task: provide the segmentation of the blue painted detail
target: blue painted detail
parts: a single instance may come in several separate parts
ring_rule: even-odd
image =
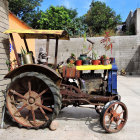
[[[117,89],[117,71],[118,69],[116,65],[114,63],[112,66],[112,69],[108,71],[108,92],[109,92],[113,94],[118,94]]]
[[[10,42],[10,54],[12,52],[13,48],[13,47]]]
[[[112,66],[112,70],[115,71],[116,70],[117,72],[118,69],[116,64],[113,64]]]
[[[112,94],[117,94],[117,71],[115,70],[116,71],[112,71]]]
[[[111,88],[112,82],[112,71],[110,69],[108,72],[108,92],[112,93],[111,92]]]

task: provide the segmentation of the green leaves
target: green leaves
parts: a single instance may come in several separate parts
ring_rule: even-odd
[[[47,12],[41,12],[41,17],[38,21],[39,26],[40,24],[39,28],[44,29],[60,30],[64,28],[64,26],[66,26],[70,21],[71,23],[71,20],[68,13],[64,8],[65,7],[58,7],[50,6],[50,8],[45,11]]]
[[[61,30],[66,30],[70,35],[71,36],[82,36],[82,35],[87,29],[87,25],[84,24],[84,22],[83,17],[78,18],[76,17],[77,15],[77,11],[74,9],[67,9],[66,7],[60,6],[54,7],[56,6],[50,6],[50,8],[45,11],[47,12],[41,12],[41,17],[42,18],[38,19],[37,23],[39,26],[39,28],[44,29]]]
[[[10,11],[11,11],[17,16],[27,23],[31,23],[32,19],[33,19],[34,15],[36,12],[35,8],[37,8],[43,0],[8,0],[9,2],[9,7]]]
[[[121,20],[120,15],[116,15],[115,11],[114,11],[108,6],[103,2],[97,1],[96,2],[92,1],[90,8],[85,16],[85,23],[88,25],[89,29],[89,33],[90,31],[91,35],[94,35],[98,33],[100,34],[103,33],[104,30],[110,29],[114,29],[116,26],[118,22],[119,24]]]
[[[93,2],[95,1],[93,0],[88,11],[86,15],[79,17],[77,17],[77,13],[78,14],[76,9],[69,9],[63,6],[50,6],[45,12],[40,10],[39,9],[40,3],[44,0],[8,0],[9,2],[9,7],[12,12],[21,19],[35,29],[39,29],[60,30],[65,30],[69,33],[71,37],[82,37],[85,32],[86,32],[88,36],[92,36],[98,34],[102,34],[105,30],[109,29],[113,29],[115,28],[117,24],[121,22],[121,18],[120,15],[116,15],[116,13],[108,6],[103,2],[97,1]]]

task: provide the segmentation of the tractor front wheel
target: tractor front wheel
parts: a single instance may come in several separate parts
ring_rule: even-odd
[[[123,128],[126,123],[128,115],[127,109],[124,103],[123,103],[119,101],[110,101],[112,102],[108,102],[104,107],[101,113],[101,116],[100,121],[101,125],[105,130],[106,132],[110,133],[114,133],[119,131]]]

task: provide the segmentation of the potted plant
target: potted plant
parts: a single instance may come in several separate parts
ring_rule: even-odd
[[[22,46],[21,51],[21,56],[22,54],[24,64],[33,64],[33,56],[31,52],[26,52],[23,48]]]
[[[77,60],[76,62],[76,66],[78,66],[82,65],[82,60]]]
[[[70,62],[70,64],[74,64],[76,61],[76,57],[74,53],[71,53],[71,55],[67,60],[68,65]]]
[[[85,32],[83,36],[84,40],[83,45],[82,54],[79,55],[81,56],[77,59],[84,61],[82,60],[85,60],[87,59],[87,53],[84,51],[87,50],[86,41],[86,34]]]
[[[17,62],[15,59],[13,61],[7,60],[6,59],[6,64],[8,68],[8,70],[9,72],[18,67]]]
[[[89,57],[86,58],[86,59],[82,61],[83,63],[81,64],[85,65],[89,65],[90,63],[91,58]]]
[[[105,50],[105,54],[106,54],[106,51],[111,50],[111,55],[112,53],[113,42],[112,42],[110,37],[109,32],[105,32],[105,36],[104,37],[101,41],[101,43],[103,43]],[[111,63],[115,63],[115,59],[112,57],[109,61],[109,58],[105,56],[107,55],[104,55],[103,55],[101,59],[102,59],[102,64],[106,65],[109,64],[110,64],[110,60],[111,60]]]
[[[111,63],[110,62],[109,57],[108,57],[105,55],[103,55],[103,57],[102,55],[100,59],[103,65],[107,65]]]
[[[99,65],[100,64],[100,60],[97,59],[97,55],[94,51],[93,49],[92,52],[92,65]],[[93,58],[94,55],[94,60]]]
[[[92,51],[93,47],[92,45],[92,48],[89,44],[89,47],[87,47],[86,42],[87,41],[86,38],[86,33],[84,33],[84,38],[83,36],[84,40],[82,52],[83,53],[79,55],[81,56],[77,59],[82,60],[83,65],[87,65],[90,64],[90,61],[92,59],[86,56]],[[80,61],[80,63],[81,63],[81,62]]]
[[[105,51],[111,50],[111,55],[112,53],[113,42],[112,42],[110,37],[109,32],[105,32],[105,36],[104,37],[101,41],[101,43],[105,44],[104,45]]]

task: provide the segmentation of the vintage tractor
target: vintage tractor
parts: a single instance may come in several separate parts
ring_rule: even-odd
[[[96,110],[100,115],[100,121],[101,125],[106,131],[111,133],[120,131],[124,126],[127,120],[127,109],[124,103],[120,102],[120,96],[117,91],[117,67],[115,63],[107,65],[89,65],[73,66],[63,65],[57,64],[58,40],[69,40],[69,36],[66,31],[60,30],[8,30],[4,32],[10,34],[11,42],[14,50],[17,63],[18,67],[8,73],[4,78],[11,78],[11,83],[7,86],[6,104],[8,113],[11,117],[13,121],[17,122],[20,126],[28,128],[34,128],[36,129],[45,127],[50,125],[52,121],[56,118],[62,108],[66,107],[70,105],[76,106],[87,105],[94,105]],[[50,69],[48,62],[41,64],[36,64],[31,61],[32,64],[21,64],[17,53],[15,44],[14,42],[13,33],[18,33],[25,43],[27,53],[30,53],[26,39],[47,39],[46,52],[48,57],[49,43],[49,39],[56,39],[55,55],[55,59],[54,63]],[[103,74],[99,72],[95,70],[102,70]]]

